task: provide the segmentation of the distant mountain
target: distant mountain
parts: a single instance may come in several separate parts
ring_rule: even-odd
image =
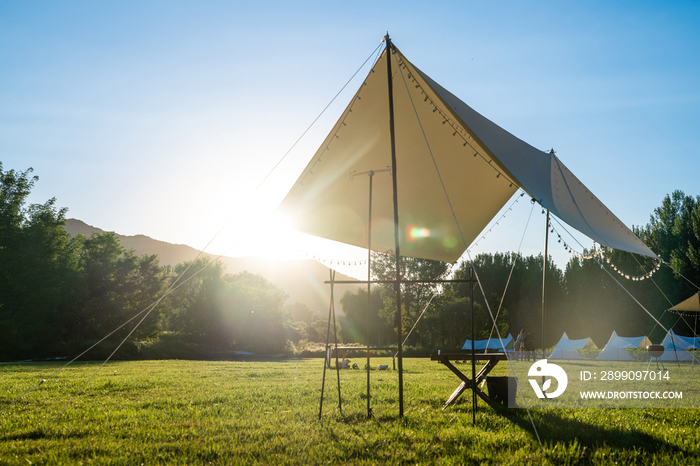
[[[246,271],[260,275],[286,292],[289,296],[287,304],[299,302],[304,303],[321,317],[327,317],[330,299],[330,286],[323,283],[329,279],[329,268],[312,259],[292,260],[275,262],[253,257],[244,257],[234,258],[225,256],[220,258],[228,273],[234,274]],[[182,262],[194,260],[201,252],[187,245],[173,244],[157,240],[144,235],[126,236],[115,233],[123,247],[133,250],[137,256],[154,254],[158,255],[160,265],[175,265]],[[80,234],[89,237],[94,233],[105,233],[101,229],[91,226],[77,219],[68,219],[64,229],[73,236]],[[347,289],[354,291],[361,285],[344,285],[337,288],[335,295],[335,307],[337,313],[341,313],[340,298]],[[336,280],[353,280],[337,272]],[[214,258],[217,256],[204,253],[205,257]]]

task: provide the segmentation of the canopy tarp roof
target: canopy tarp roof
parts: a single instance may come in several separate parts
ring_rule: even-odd
[[[700,313],[700,292],[699,292],[670,308],[669,310],[678,312],[679,313]]]
[[[512,334],[509,334],[505,339],[504,337],[502,344],[498,338],[492,338],[481,340],[474,340],[474,346],[475,350],[494,349],[503,349],[511,343],[513,339]],[[467,339],[463,345],[462,349],[467,350],[472,350],[472,340]]]
[[[536,149],[488,120],[438,84],[408,61],[397,48],[391,55],[397,168],[397,191],[401,255],[405,256],[455,262],[516,191],[520,187],[559,218],[602,245],[653,257],[657,256],[647,247],[552,154]],[[392,166],[386,54],[385,49],[339,119],[281,204],[279,210],[290,215],[299,231],[364,248],[368,246],[369,189],[368,172],[374,170],[371,231],[371,250],[385,252],[395,249],[392,174],[386,170]]]

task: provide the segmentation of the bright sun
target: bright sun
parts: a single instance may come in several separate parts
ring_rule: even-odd
[[[367,273],[366,268],[367,250],[347,245],[301,233],[295,230],[291,219],[276,211],[257,209],[252,206],[247,206],[238,210],[221,230],[205,251],[211,254],[220,254],[232,257],[258,257],[272,262],[299,259],[314,259],[342,273],[360,279],[366,279]]]
[[[216,242],[216,251],[232,257],[247,256],[257,256],[272,259],[289,259],[294,256],[293,249],[290,239],[295,233],[290,220],[278,212],[260,209],[250,205],[243,208],[233,216],[222,230]]]

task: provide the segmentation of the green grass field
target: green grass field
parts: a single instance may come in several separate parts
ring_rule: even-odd
[[[341,372],[343,407],[339,413],[335,370],[327,373],[323,417],[318,419],[323,366],[320,359],[214,362],[186,361],[109,362],[62,414],[63,408],[97,368],[100,363],[75,363],[44,382],[39,388],[0,413],[0,464],[226,464],[598,464],[683,465],[700,463],[700,412],[696,409],[533,409],[532,417],[544,446],[542,451],[525,409],[493,409],[480,400],[473,427],[470,391],[457,403],[443,411],[442,405],[459,381],[447,368],[425,358],[411,358],[404,361],[405,417],[398,419],[397,371],[371,371],[374,418],[366,419],[366,371],[349,369]],[[59,363],[0,364],[0,402],[4,405],[59,367]],[[391,364],[391,359],[372,359],[373,364]],[[506,367],[504,363],[495,369],[505,376]]]

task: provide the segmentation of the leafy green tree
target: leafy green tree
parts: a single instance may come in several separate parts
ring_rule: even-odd
[[[668,299],[658,295],[652,305],[657,308],[667,309],[669,300],[674,304],[692,295],[700,284],[700,269],[698,265],[698,250],[700,250],[700,197],[687,196],[681,191],[674,191],[671,195],[667,195],[663,200],[661,206],[655,209],[647,226],[640,231],[640,237],[658,256],[671,265],[671,269],[663,266],[656,278],[661,289],[665,291]]]
[[[606,343],[613,330],[623,332],[623,336],[633,336],[644,333],[645,322],[644,315],[638,310],[631,309],[632,300],[624,291],[601,266],[596,260],[588,259],[572,258],[568,264],[565,272],[567,291],[568,311],[571,317],[567,322],[565,330],[571,339],[589,337],[601,347]],[[642,323],[638,328],[634,327]]]
[[[174,315],[170,321],[172,329],[181,332],[188,341],[224,350],[244,350],[263,353],[280,352],[285,348],[287,332],[285,326],[290,324],[290,314],[284,309],[285,293],[259,275],[244,272],[234,275],[225,274],[222,264],[206,259],[199,259],[195,262],[179,264],[174,270],[177,275],[183,274],[181,280],[183,284],[170,297],[170,305],[174,310]]]
[[[135,256],[133,252],[122,247],[116,234],[112,233],[94,234],[89,238],[79,237],[82,242],[80,253],[80,265],[81,277],[74,292],[77,303],[70,318],[73,338],[91,340],[97,339],[111,332],[138,313],[155,303],[163,291],[165,275],[160,267],[156,256]],[[156,307],[132,335],[137,338],[150,336],[158,329],[162,307]],[[116,334],[124,336],[142,319],[138,318]]]
[[[235,332],[236,340],[241,347],[250,351],[267,353],[274,352],[283,352],[286,341],[285,324],[290,323],[290,315],[284,311],[284,302],[288,295],[261,276],[246,271],[229,277],[231,292],[226,301],[226,309],[233,311],[235,326]]]
[[[505,322],[503,336],[507,335],[506,329],[514,333],[525,327],[531,332],[531,349],[542,347],[542,279],[543,256],[524,256],[514,253],[497,253],[495,254],[480,254],[473,259],[480,282],[480,286],[476,286],[474,292],[475,303],[483,308],[487,318],[489,333],[492,326],[492,318],[488,314],[489,307],[499,326]],[[562,273],[548,256],[546,290],[547,299],[546,316],[546,338],[545,345],[549,346],[555,343],[561,335],[561,321],[566,312],[563,306],[565,295],[564,278]],[[468,289],[470,285],[466,283],[454,283],[446,286],[459,298],[470,296]],[[467,278],[470,264],[464,261],[455,272],[455,278]],[[484,296],[488,297],[488,309]],[[498,315],[499,306],[502,309]]]
[[[649,335],[653,341],[660,341],[664,336],[664,330],[640,307],[640,303],[667,328],[674,325],[679,316],[664,311],[696,292],[700,279],[698,252],[700,248],[700,223],[700,198],[685,195],[682,191],[674,191],[671,195],[667,195],[653,213],[648,224],[642,228],[632,229],[666,264],[653,275],[653,280],[634,281],[631,277],[643,276],[656,268],[657,261],[647,257],[604,247],[603,267],[610,271],[617,282],[608,293],[607,301],[599,303],[609,312],[603,327],[609,332],[615,328],[626,328],[629,333]],[[607,273],[598,266],[590,268],[588,275],[606,275],[601,279],[613,282]],[[691,332],[689,327],[678,326],[674,329],[682,334]],[[634,300],[627,295],[622,286],[634,296]]]
[[[311,325],[307,327],[306,332],[306,339],[311,342],[325,343],[327,338],[328,330],[328,319],[319,319],[314,321]],[[343,316],[338,316],[337,324],[339,321],[341,329],[343,326],[342,322],[339,318]],[[330,342],[334,341],[334,337],[335,336],[331,335]],[[331,332],[333,332],[333,328],[331,326]],[[338,337],[340,340],[340,335]]]
[[[319,317],[304,303],[297,302],[287,307],[287,311],[291,316],[292,322],[303,322],[309,325]]]
[[[31,176],[32,168],[22,172],[12,170],[5,172],[0,163],[0,264],[0,312],[0,358],[9,359],[53,356],[65,338],[65,311],[70,308],[72,287],[77,275],[77,245],[64,230],[66,209],[58,209],[53,198],[43,204],[26,205],[27,198],[38,177]]]
[[[402,335],[407,335],[423,311],[431,302],[433,295],[439,291],[439,283],[423,283],[419,284],[401,284],[402,320]],[[433,280],[441,278],[448,270],[449,264],[438,261],[406,257],[402,257],[400,262],[402,279],[410,281]],[[380,280],[392,280],[396,279],[394,255],[388,254],[373,254],[371,270],[373,277]],[[396,302],[396,290],[393,284],[383,284],[378,287],[384,304],[381,316],[398,330],[395,320]],[[409,335],[408,345],[418,345],[421,341],[422,328],[418,327]]]
[[[392,324],[382,317],[381,312],[384,307],[384,303],[377,287],[370,294],[369,311],[367,289],[360,287],[356,292],[346,291],[341,298],[342,311],[345,317],[341,331],[341,340],[345,342],[358,342],[375,346],[390,344],[395,344],[395,335]],[[368,331],[369,324],[369,344],[367,339]]]
[[[491,315],[485,306],[480,287],[476,282],[456,281],[445,284],[440,309],[434,316],[441,320],[444,329],[443,334],[449,338],[438,343],[442,347],[453,345],[460,347],[465,340],[471,337],[471,298],[474,297],[474,339],[497,338]],[[508,256],[498,254],[494,256],[488,255],[477,256],[477,261],[482,264],[479,270],[479,277],[483,284],[495,279],[494,275],[502,275],[507,278],[508,267],[504,267],[500,264]],[[506,338],[508,330],[508,311],[500,305],[500,294],[489,292],[489,304],[501,335]],[[469,280],[471,263],[462,262],[453,274],[453,280]],[[482,263],[489,263],[491,267],[486,267]],[[494,258],[497,265],[494,266]],[[505,277],[502,284],[505,285]]]
[[[221,298],[226,291],[226,285],[223,266],[218,262],[214,262],[206,258],[201,258],[194,261],[182,263],[175,266],[172,276],[174,291],[167,298],[167,306],[171,311],[171,315],[167,317],[169,329],[180,332],[187,341],[195,343],[207,343],[227,349],[233,345],[232,324],[223,322]]]
[[[287,339],[294,343],[309,339],[309,329],[311,325],[318,317],[306,304],[298,302],[291,305],[288,305],[285,312],[290,316],[291,322],[286,325],[287,335]]]

